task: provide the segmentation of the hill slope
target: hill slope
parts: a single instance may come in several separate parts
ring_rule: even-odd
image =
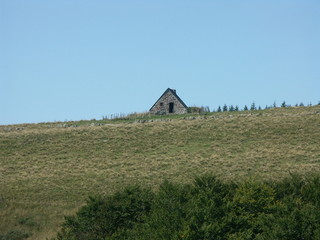
[[[54,234],[62,221],[64,215],[72,213],[84,202],[88,195],[110,193],[129,184],[139,183],[155,187],[165,179],[180,182],[190,181],[196,175],[210,172],[225,180],[235,180],[253,176],[264,179],[280,179],[292,172],[304,174],[320,171],[320,106],[311,107],[271,109],[262,111],[227,113],[215,113],[201,117],[185,115],[152,119],[145,123],[138,123],[134,121],[106,121],[63,123],[50,123],[10,126],[0,126],[0,220],[0,234],[12,230],[18,230],[32,233],[31,239],[43,239]]]

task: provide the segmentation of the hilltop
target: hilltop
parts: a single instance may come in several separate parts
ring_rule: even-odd
[[[0,234],[13,230],[17,230],[32,233],[31,239],[43,239],[54,235],[66,214],[74,213],[85,201],[89,195],[102,194],[109,194],[128,185],[137,183],[155,188],[165,179],[175,182],[188,182],[196,176],[206,173],[212,173],[224,181],[235,181],[250,177],[277,181],[295,172],[304,175],[319,172],[320,168],[320,105],[311,107],[301,107],[279,108],[255,111],[213,113],[202,115],[146,116],[112,120],[97,120],[73,122],[64,122],[0,126],[0,179],[1,183],[0,208]]]

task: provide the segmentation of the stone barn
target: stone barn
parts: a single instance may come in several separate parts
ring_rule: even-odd
[[[182,114],[187,113],[187,108],[188,108],[184,102],[180,99],[176,92],[176,90],[168,88],[149,110],[151,114],[152,113],[157,115],[172,114]]]

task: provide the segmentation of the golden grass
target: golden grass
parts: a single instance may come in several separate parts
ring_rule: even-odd
[[[68,128],[58,127],[58,124],[36,124],[12,126],[0,126],[0,234],[17,228],[33,234],[30,239],[44,239],[54,235],[66,214],[74,213],[85,201],[88,195],[101,194],[109,194],[127,185],[138,183],[155,188],[165,179],[180,182],[189,182],[197,175],[210,172],[225,180],[238,180],[253,176],[265,179],[277,180],[289,175],[289,171],[306,175],[320,171],[320,106],[311,107],[276,109],[251,112],[229,113],[216,113],[205,117],[207,119],[183,120],[183,116],[174,118],[169,121],[150,122],[142,124],[131,121],[125,122],[109,122],[100,126],[91,126],[90,123]]]

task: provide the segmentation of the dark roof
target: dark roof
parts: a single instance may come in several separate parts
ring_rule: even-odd
[[[175,90],[168,88],[160,97],[154,104],[150,109],[149,111],[151,110],[162,97],[169,92],[171,92],[178,100],[185,108],[189,108],[187,106],[180,98],[176,93],[176,90]]]

